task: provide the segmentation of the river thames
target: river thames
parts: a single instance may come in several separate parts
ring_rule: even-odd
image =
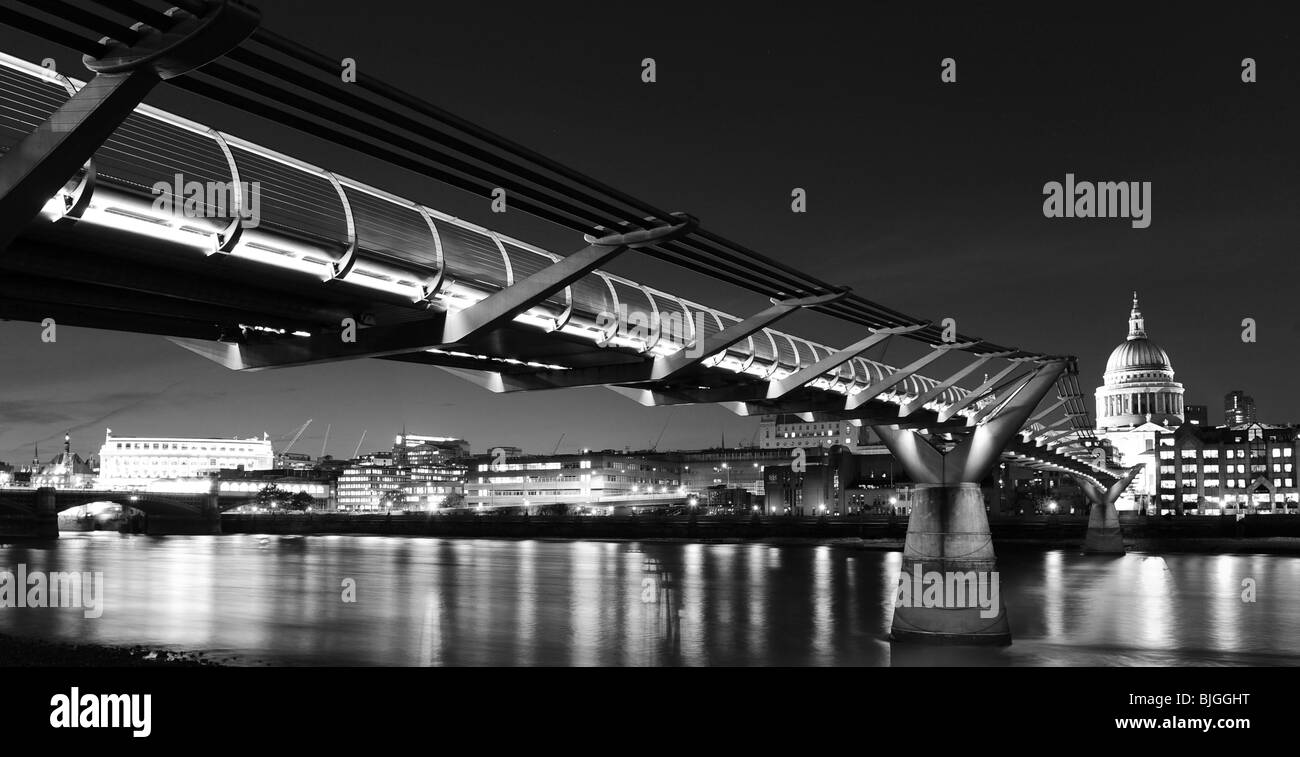
[[[1004,648],[932,647],[889,643],[888,635],[902,555],[845,544],[627,542],[419,538],[368,536],[150,536],[65,532],[57,542],[0,545],[0,570],[100,572],[103,576],[103,616],[88,619],[80,608],[0,608],[0,633],[62,641],[204,652],[211,659],[242,665],[713,666],[1076,665],[1300,665],[1300,557],[1269,555],[1128,554],[1122,557],[1085,556],[1074,550],[999,550],[1000,587],[1015,641]]]

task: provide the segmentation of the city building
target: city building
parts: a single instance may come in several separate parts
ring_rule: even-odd
[[[1292,427],[1249,423],[1232,426],[1202,427],[1189,424],[1159,435],[1159,514],[1213,514],[1296,513],[1300,497],[1295,466],[1300,449],[1297,445],[1297,429]]]
[[[852,421],[806,422],[795,415],[781,414],[761,416],[758,435],[758,446],[763,449],[788,449],[798,447],[809,449],[827,448],[834,445],[841,445],[849,448],[856,453],[864,446],[879,443],[867,426],[855,426]]]
[[[316,463],[310,455],[305,453],[284,452],[276,456],[276,468],[284,470],[295,470],[304,471],[316,469]]]
[[[235,495],[254,496],[268,486],[272,486],[291,496],[302,493],[311,496],[314,501],[312,508],[318,510],[334,510],[337,505],[335,480],[332,476],[316,471],[289,469],[288,470],[254,471],[223,470],[216,475],[218,492],[223,495]]]
[[[766,466],[791,463],[793,450],[778,448],[747,447],[743,448],[721,448],[659,453],[659,457],[680,469],[681,483],[689,494],[706,495],[710,487],[721,487],[725,490],[742,490],[752,497],[762,497],[766,491],[763,470]],[[714,499],[734,496],[714,493]]]
[[[487,453],[498,455],[503,454],[508,458],[522,457],[524,453],[521,447],[509,445],[490,445],[485,448]]]
[[[340,509],[359,512],[406,509],[404,487],[410,483],[409,469],[402,466],[358,463],[346,468],[337,480],[337,502]]]
[[[1185,405],[1184,418],[1185,423],[1202,426],[1209,426],[1208,405]]]
[[[844,514],[864,512],[881,514],[890,513],[906,514],[910,512],[912,487],[901,466],[895,466],[891,455],[854,455],[851,449],[841,444],[815,451],[798,466],[788,459],[764,467],[765,491],[763,510],[769,514],[791,513],[797,515]]]
[[[404,430],[395,440],[391,450],[368,453],[343,465],[334,461],[322,461],[322,467],[337,471],[337,499],[339,508],[358,512],[388,510],[429,510],[457,506],[462,503],[470,449],[467,441],[459,438],[410,434]]]
[[[96,475],[91,464],[72,451],[70,434],[65,434],[63,451],[47,463],[38,465],[31,478],[31,485],[36,488],[51,487],[58,489],[80,489],[91,488],[95,485]]]
[[[468,442],[458,438],[410,434],[404,431],[396,437],[393,449],[393,453],[396,464],[403,465],[423,465],[449,459],[464,459],[470,457],[470,446]]]
[[[395,440],[393,454],[396,464],[406,469],[407,482],[401,486],[406,508],[424,510],[460,505],[463,497],[471,446],[466,440],[457,438],[411,434],[404,431]]]
[[[100,466],[98,488],[109,489],[142,488],[159,479],[194,479],[207,477],[222,470],[268,470],[273,468],[274,454],[271,443],[267,438],[222,438],[116,437],[109,428],[99,454]]]
[[[1224,423],[1228,426],[1233,426],[1257,422],[1256,406],[1253,397],[1247,395],[1241,390],[1234,390],[1224,395]]]
[[[1150,504],[1156,492],[1158,476],[1155,449],[1155,438],[1184,424],[1183,385],[1174,380],[1174,371],[1167,353],[1149,338],[1137,296],[1134,291],[1127,338],[1114,349],[1108,359],[1101,386],[1096,389],[1096,416],[1097,436],[1113,447],[1115,460],[1126,467],[1144,463],[1144,468],[1115,505],[1121,510],[1138,510]]]
[[[531,513],[561,509],[566,512],[586,511],[607,514],[613,511],[684,504],[689,494],[682,485],[680,466],[663,455],[607,451],[575,454],[525,455],[499,463],[493,454],[471,457],[468,483],[465,487],[465,505],[474,508],[519,508]]]
[[[393,466],[398,465],[398,456],[391,450],[383,450],[363,454],[349,463],[352,464],[370,466]]]
[[[1089,506],[1084,493],[1073,476],[1067,473],[1041,470],[1005,462],[999,465],[998,492],[998,507],[989,511],[1015,516],[1060,514],[1064,515],[1087,514]]]
[[[457,459],[410,466],[406,467],[407,482],[401,486],[406,506],[412,509],[432,509],[457,506],[463,503],[464,487],[468,472],[468,461]]]

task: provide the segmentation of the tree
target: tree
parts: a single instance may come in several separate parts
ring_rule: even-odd
[[[439,504],[439,508],[445,508],[464,507],[465,503],[465,498],[463,494],[457,493],[446,495]]]
[[[315,505],[316,500],[313,496],[304,491],[300,491],[292,495],[286,507],[296,510],[305,510],[310,508]]]
[[[274,484],[268,484],[258,492],[256,500],[257,504],[262,507],[279,507],[290,501],[291,495],[286,491]]]
[[[405,504],[405,494],[399,489],[394,489],[384,492],[381,502],[384,507],[391,509],[402,509]]]

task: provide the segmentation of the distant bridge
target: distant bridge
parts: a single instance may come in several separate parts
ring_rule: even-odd
[[[109,502],[139,511],[145,516],[146,534],[220,534],[220,513],[255,501],[258,493],[177,493],[115,490],[61,489],[44,487],[30,489],[0,488],[0,536],[11,537],[58,538],[57,514],[61,512],[97,502]]]

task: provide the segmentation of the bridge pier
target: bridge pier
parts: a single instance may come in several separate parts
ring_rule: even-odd
[[[895,640],[913,640],[946,643],[1009,644],[1011,640],[1010,628],[999,593],[995,590],[997,578],[996,559],[981,486],[976,483],[961,483],[953,485],[917,484],[906,536],[891,634]],[[936,576],[943,582],[961,580],[965,602],[948,601],[927,608],[926,591]],[[955,600],[943,585],[937,588],[937,598]],[[989,607],[981,607],[981,598],[986,599]],[[964,579],[973,574],[973,583]]]
[[[35,534],[37,538],[58,538],[59,532],[57,518],[58,513],[56,489],[52,487],[43,487],[36,490],[35,513]]]
[[[1099,554],[1124,554],[1125,550],[1122,533],[1118,518],[1118,513],[1114,502],[1106,500],[1097,501],[1090,498],[1091,502],[1088,525],[1083,549],[1084,553]]]
[[[1090,554],[1125,554],[1122,532],[1115,504],[1122,492],[1127,488],[1143,465],[1139,464],[1130,469],[1123,477],[1104,490],[1092,482],[1081,478],[1077,480],[1085,495],[1091,504],[1083,551]]]
[[[149,535],[217,535],[221,533],[220,512],[218,505],[219,495],[215,493],[207,493],[200,503],[198,513],[194,515],[146,514],[146,524],[145,533]]]
[[[873,428],[916,484],[904,549],[891,632],[892,640],[938,644],[1010,645],[1011,630],[1000,593],[1000,582],[981,484],[999,462],[1002,452],[1067,366],[1064,359],[1044,360],[1003,398],[993,398],[999,406],[976,425],[969,437],[953,445],[895,425],[878,425]]]

